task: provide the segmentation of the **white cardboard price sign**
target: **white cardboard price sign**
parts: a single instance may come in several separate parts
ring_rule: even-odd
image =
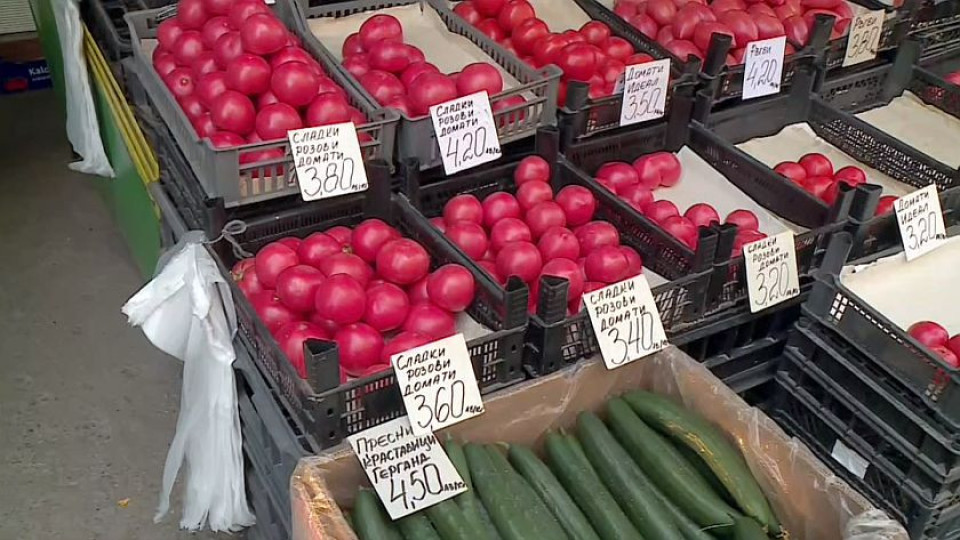
[[[355,126],[350,122],[300,129],[287,132],[291,148],[298,182],[303,200],[310,201],[339,196],[368,189],[368,182]]]
[[[665,115],[667,87],[670,74],[670,59],[662,59],[657,61],[628,65],[624,74],[623,95],[620,122],[621,126],[629,125],[656,119]]]
[[[796,257],[794,235],[790,230],[785,232],[744,245],[743,252],[747,274],[748,293],[751,312],[757,312],[797,296],[800,291]]]
[[[607,368],[614,369],[665,348],[668,343],[661,319],[646,277],[642,274],[585,294],[583,299],[600,347],[602,357]]]
[[[831,453],[832,457],[845,468],[860,479],[864,478],[870,463],[856,452],[843,443],[841,440],[837,439]]]
[[[497,131],[486,91],[481,91],[433,106],[429,109],[437,140],[445,173],[451,174],[495,160],[502,156]]]
[[[785,36],[781,36],[764,40],[749,42],[746,52],[742,99],[745,100],[779,93],[781,88],[782,74],[785,46],[786,40]]]
[[[484,413],[484,408],[468,350],[462,333],[390,356],[407,413],[415,434],[426,434]]]
[[[347,437],[348,441],[391,518],[395,520],[443,501],[464,491],[468,488],[433,434],[415,435],[407,417],[401,417]]]
[[[848,40],[842,67],[853,65],[874,59],[876,57],[885,15],[883,10],[864,12],[854,18],[849,27]]]
[[[897,221],[907,261],[911,261],[938,247],[947,237],[939,198],[935,184],[932,184],[897,199],[894,205]]]

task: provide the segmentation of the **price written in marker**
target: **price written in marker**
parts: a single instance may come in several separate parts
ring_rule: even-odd
[[[415,434],[426,434],[457,423],[483,413],[484,409],[468,349],[462,334],[456,335],[390,356],[408,415]]]
[[[448,175],[498,159],[502,155],[497,130],[495,126],[488,96],[484,90],[430,107],[430,112],[444,169]]]
[[[747,274],[748,293],[751,312],[757,312],[799,295],[799,284],[794,237],[792,231],[785,232],[744,245],[743,250]]]
[[[907,261],[911,261],[938,247],[947,237],[939,197],[935,185],[932,184],[897,199],[894,206],[899,229]]]
[[[856,16],[850,24],[847,46],[842,64],[845,67],[871,60],[876,57],[882,30],[885,14],[884,10],[877,10],[863,13]]]
[[[584,302],[600,347],[602,357],[607,368],[614,369],[665,348],[668,343],[656,305],[646,277],[642,274],[583,295]]]
[[[620,121],[620,125],[624,126],[660,118],[665,114],[667,87],[670,73],[670,59],[663,59],[658,61],[628,65],[623,77],[623,97]]]
[[[407,417],[401,417],[348,437],[348,441],[391,518],[395,520],[441,502],[465,491],[467,487],[433,434],[415,435]]]
[[[328,198],[367,190],[368,183],[355,127],[352,122],[288,131],[288,138],[294,159],[297,178],[303,201],[310,201]]]
[[[745,100],[779,93],[781,88],[782,72],[786,37],[778,37],[749,43],[745,57],[745,66],[742,99]]]

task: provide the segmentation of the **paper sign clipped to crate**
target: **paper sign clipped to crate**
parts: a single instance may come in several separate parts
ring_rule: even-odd
[[[755,313],[785,301],[798,295],[800,291],[794,237],[791,231],[785,232],[743,245],[743,252],[747,275],[748,294],[751,312]]]
[[[300,129],[287,132],[293,156],[297,179],[303,201],[310,201],[328,198],[367,190],[368,182],[355,126],[350,122]]]
[[[937,248],[947,237],[940,201],[935,184],[932,184],[897,199],[894,204],[895,211],[905,255],[907,261],[911,261]]]
[[[620,125],[624,126],[652,120],[663,117],[665,113],[667,88],[670,74],[670,58],[639,64],[627,65],[623,78],[623,96],[620,121]]]
[[[390,356],[407,413],[415,434],[427,434],[484,413],[484,408],[470,356],[462,333]]]
[[[847,46],[842,64],[843,67],[857,64],[874,59],[876,57],[882,30],[885,14],[884,10],[878,10],[863,13],[854,17],[849,27]]]
[[[668,343],[661,319],[646,277],[642,274],[585,294],[583,300],[598,342],[603,360],[608,369],[614,369],[665,348]]]
[[[477,166],[500,158],[502,154],[497,131],[486,91],[481,91],[433,106],[429,109],[437,140],[445,173],[451,174]]]
[[[346,438],[391,518],[395,520],[426,508],[450,498],[466,490],[466,485],[447,456],[434,434],[415,435],[407,417],[400,417]]]
[[[779,93],[781,88],[782,75],[786,37],[781,36],[764,40],[749,42],[746,52],[742,99],[745,100]]]

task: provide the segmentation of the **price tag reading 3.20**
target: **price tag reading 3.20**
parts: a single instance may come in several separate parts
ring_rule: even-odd
[[[935,184],[932,184],[895,200],[894,207],[904,249],[904,253],[907,261],[911,261],[938,247],[947,237],[939,198]]]
[[[885,12],[881,10],[862,13],[854,18],[849,27],[848,41],[842,67],[853,65],[874,59],[876,57],[885,16]]]
[[[609,369],[614,369],[662,349],[668,345],[661,319],[646,277],[642,274],[585,294],[583,298],[598,342],[605,365]]]
[[[743,250],[747,275],[748,294],[751,312],[757,312],[797,296],[800,290],[799,285],[794,236],[791,231],[785,232],[744,245]]]
[[[764,40],[751,42],[748,45],[745,56],[745,66],[742,99],[745,100],[780,93],[783,64],[786,37],[781,36]]]
[[[430,107],[430,112],[445,173],[451,174],[501,158],[501,151],[497,130],[495,126],[488,96],[485,90]]]
[[[662,117],[665,113],[667,89],[670,73],[670,59],[664,59],[656,61],[639,64],[628,65],[624,74],[623,95],[620,122],[621,127],[655,119]]]
[[[355,127],[352,122],[288,131],[288,138],[294,159],[297,178],[303,200],[310,201],[333,197],[365,190],[369,187]]]
[[[415,435],[407,417],[401,417],[348,437],[348,441],[359,460],[367,476],[392,519],[398,519],[448,499],[466,490],[466,485],[433,434]]]

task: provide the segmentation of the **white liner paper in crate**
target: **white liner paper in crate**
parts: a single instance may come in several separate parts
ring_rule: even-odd
[[[902,96],[896,98],[886,105],[856,115],[862,120],[923,153],[953,168],[960,167],[960,152],[958,152],[958,141],[960,141],[960,120],[953,116],[933,106],[927,105],[915,95],[906,91]]]

